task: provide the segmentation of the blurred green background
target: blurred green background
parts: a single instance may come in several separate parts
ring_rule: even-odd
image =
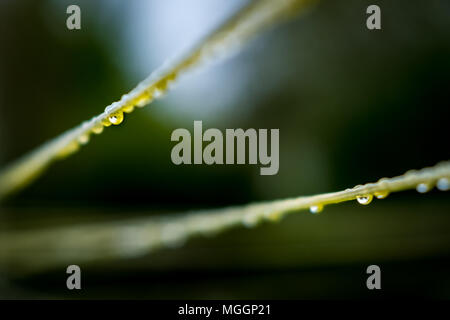
[[[181,78],[176,88],[165,98],[127,116],[123,124],[106,130],[73,156],[55,164],[34,183],[1,205],[1,232],[116,220],[222,206],[334,191],[427,166],[449,159],[450,27],[450,0],[408,1],[323,0],[305,15],[265,32],[227,60]],[[137,259],[118,260],[103,264],[82,265],[83,289],[72,293],[65,288],[65,267],[29,275],[16,275],[5,267],[0,275],[0,298],[323,298],[450,297],[450,200],[448,194],[436,191],[423,195],[412,191],[392,195],[365,208],[353,202],[329,207],[318,217],[302,212],[252,230],[239,228],[212,238],[195,238],[181,248],[165,250]],[[203,37],[247,2],[243,1],[178,0],[48,1],[5,0],[0,3],[0,168],[58,134],[101,112],[103,108],[128,91],[163,62]],[[170,159],[172,130],[182,127],[192,131],[194,120],[203,120],[203,128],[280,128],[280,170],[276,176],[259,176],[259,165],[175,166]],[[367,291],[365,269],[370,264],[379,264],[382,271],[382,291]],[[369,31],[366,27],[366,7],[372,3],[382,7],[382,31]],[[79,4],[82,14],[82,30],[71,31],[66,28],[67,5]]]

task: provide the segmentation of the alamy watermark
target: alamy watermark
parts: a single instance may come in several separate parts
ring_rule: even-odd
[[[381,28],[381,10],[379,6],[377,5],[371,5],[367,7],[366,12],[366,13],[371,15],[367,18],[366,23],[367,29],[372,30],[380,30]]]
[[[67,28],[70,30],[80,30],[81,28],[81,10],[79,6],[75,5],[69,5],[66,10],[66,14],[71,14],[67,17],[66,24]]]
[[[279,129],[270,129],[270,140],[269,142],[269,129],[263,129],[256,130],[251,128],[244,131],[243,129],[225,129],[225,136],[219,129],[213,128],[208,129],[203,132],[203,126],[202,121],[194,121],[193,142],[191,134],[187,129],[179,128],[173,131],[171,136],[171,140],[180,142],[174,146],[171,153],[172,162],[177,165],[184,164],[205,164],[209,165],[216,164],[259,164],[264,166],[260,168],[260,175],[274,175],[278,173],[279,167]],[[203,142],[207,142],[207,145],[203,148]],[[268,151],[269,143],[270,142],[270,155]],[[248,148],[248,156],[245,155]],[[224,141],[226,145],[224,150]]]
[[[71,275],[66,279],[66,285],[69,290],[77,289],[80,290],[81,288],[81,270],[79,266],[77,265],[71,265],[67,267],[66,272],[66,273]]]
[[[373,290],[376,289],[380,290],[381,288],[381,270],[379,266],[377,265],[371,265],[367,267],[366,272],[366,273],[371,275],[366,279],[366,285],[369,290]]]

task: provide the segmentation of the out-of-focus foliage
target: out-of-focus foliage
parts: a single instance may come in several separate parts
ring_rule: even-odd
[[[10,230],[68,225],[92,221],[107,221],[192,208],[215,207],[338,190],[385,176],[393,176],[412,168],[420,168],[450,158],[448,147],[450,23],[448,1],[378,1],[382,11],[382,31],[372,32],[364,28],[368,1],[351,0],[347,1],[322,1],[308,15],[273,30],[255,40],[239,54],[188,79],[166,99],[159,101],[141,115],[131,114],[122,126],[107,131],[81,152],[53,167],[30,188],[10,199],[2,208],[2,229]],[[445,269],[449,261],[449,195],[433,191],[425,196],[413,192],[397,195],[364,208],[351,204],[328,208],[321,216],[296,215],[277,224],[254,230],[239,229],[210,240],[197,239],[184,248],[136,260],[100,265],[85,272],[93,289],[92,297],[120,296],[124,282],[132,297],[305,297],[358,296],[364,293],[365,267],[375,262],[385,266],[388,295],[404,294],[449,297],[450,281]],[[77,124],[131,88],[140,78],[124,73],[126,62],[134,57],[125,44],[124,26],[137,23],[128,1],[117,1],[115,5],[79,3],[83,11],[83,28],[78,33],[65,30],[65,8],[52,2],[20,1],[1,1],[0,8],[0,165],[6,164],[44,141]],[[253,166],[174,166],[170,160],[170,133],[177,127],[192,128],[192,120],[201,120],[210,105],[206,127],[229,128],[280,128],[280,172],[275,177],[261,177]],[[67,293],[58,285],[65,276],[64,270],[59,269],[36,278],[15,279],[12,285],[23,289],[2,289],[2,297],[17,291],[17,296],[61,296]],[[142,42],[153,42],[144,34],[135,34]],[[200,90],[186,90],[193,81]],[[184,103],[191,108],[177,116]],[[150,61],[155,68],[163,61]],[[158,2],[153,2],[156,20]]]

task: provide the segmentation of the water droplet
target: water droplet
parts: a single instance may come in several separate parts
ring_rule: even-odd
[[[86,133],[81,135],[78,138],[78,142],[83,145],[87,144],[89,141],[89,134]]]
[[[175,81],[177,78],[177,74],[175,73],[171,73],[171,74],[167,76],[167,81]]]
[[[421,193],[425,193],[429,191],[430,191],[431,187],[429,184],[425,183],[421,183],[416,186],[416,188],[417,192]]]
[[[112,124],[117,125],[123,122],[124,117],[122,112],[114,112],[109,116],[109,120]]]
[[[152,96],[149,92],[145,92],[144,94],[135,100],[135,105],[140,108],[144,107],[146,105],[151,102],[152,98]]]
[[[101,124],[106,127],[112,126],[111,125],[111,123],[108,118],[103,119],[101,120]]]
[[[371,194],[367,194],[365,195],[361,195],[356,197],[356,198],[358,202],[359,203],[363,205],[367,205],[372,201],[373,197]]]
[[[375,197],[378,199],[382,199],[386,198],[389,194],[389,191],[385,190],[381,191],[379,191],[374,193]]]
[[[93,129],[91,129],[93,133],[98,134],[102,133],[104,129],[103,125],[100,123],[96,124],[91,128]]]
[[[174,88],[175,84],[175,79],[176,81],[177,76],[174,72],[173,74],[170,74],[167,78],[167,88],[170,89]]]
[[[169,79],[168,80],[167,78],[162,80],[157,83],[156,84],[155,86],[156,90],[163,91],[165,91],[166,90],[168,85]]]
[[[309,208],[310,212],[314,214],[317,214],[323,211],[323,205],[319,204],[318,205],[314,205]]]
[[[437,188],[441,191],[446,191],[450,190],[450,183],[449,179],[444,177],[445,178],[440,178],[437,183]]]
[[[266,213],[265,216],[267,220],[274,222],[280,221],[282,216],[280,212],[277,211],[275,212]]]
[[[122,111],[126,113],[130,113],[134,111],[134,106],[132,105],[128,105],[130,106],[126,106],[122,108]]]
[[[161,98],[163,97],[163,93],[164,93],[162,90],[156,89],[153,94],[153,97],[159,99],[157,98]]]

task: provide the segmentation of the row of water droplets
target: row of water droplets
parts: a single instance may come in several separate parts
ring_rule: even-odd
[[[212,212],[205,212],[201,214],[194,215],[183,221],[172,221],[168,223],[164,223],[159,230],[154,232],[157,244],[167,248],[176,248],[182,246],[191,236],[195,235],[212,236],[224,229],[236,224],[241,224],[246,227],[251,228],[256,226],[265,220],[275,222],[280,220],[286,212],[298,209],[298,203],[296,199],[292,199],[262,204],[257,204],[242,208],[229,209],[226,215],[222,214],[216,215]],[[369,205],[374,198],[383,199],[389,195],[389,189],[398,177],[390,179],[384,178],[379,180],[377,184],[358,185],[352,189],[347,189],[346,192],[362,192],[355,197],[357,202],[363,205]],[[418,179],[417,171],[408,171],[402,179],[414,179],[409,186],[409,189],[415,185],[417,191],[421,193],[430,191],[435,184],[438,190],[445,191],[450,190],[450,176],[446,175],[439,177],[434,176],[434,178],[424,176]],[[120,241],[120,247],[125,255],[144,253],[149,249],[149,235],[148,230],[140,233],[138,229],[133,229],[125,235],[128,242]],[[310,207],[310,211],[315,214],[320,213],[323,209],[325,204],[334,203],[329,200],[329,202],[318,203]],[[377,191],[367,192],[367,190],[374,187],[378,189]],[[426,171],[420,174],[426,174]],[[349,200],[352,199],[349,195]],[[133,249],[130,253],[130,248]]]
[[[146,89],[142,89],[139,85],[135,90],[140,93],[133,100],[131,97],[132,93],[126,94],[122,96],[120,101],[115,102],[105,108],[104,114],[89,121],[84,122],[81,127],[81,133],[78,134],[76,139],[70,141],[58,154],[58,158],[63,158],[79,150],[80,146],[85,145],[90,141],[90,134],[100,134],[104,131],[104,127],[108,127],[112,125],[120,125],[124,119],[124,113],[132,113],[135,109],[135,107],[141,108],[148,104],[154,100],[163,97],[164,93],[172,86],[176,78],[176,74],[174,73],[164,77],[155,84]],[[118,108],[122,103],[122,107]]]
[[[283,215],[284,210],[281,208],[278,209],[272,206],[267,208],[255,208],[244,215],[242,222],[243,225],[250,228],[255,226],[265,220],[274,221],[280,220]],[[384,199],[390,194],[387,183],[389,179],[383,178],[378,181],[378,183],[383,189],[371,193],[362,191],[362,194],[356,196],[356,200],[359,204],[364,205],[370,204],[374,198],[380,199]],[[441,178],[418,183],[416,187],[417,192],[422,193],[430,191],[434,185],[441,191],[446,191],[450,190],[450,181],[449,177],[441,177]],[[319,202],[309,207],[309,211],[314,214],[318,214],[322,212],[326,203],[324,202]],[[351,191],[354,189],[363,188],[361,184],[352,189],[348,189],[345,191]],[[413,175],[417,172],[408,172],[407,175]]]
[[[446,177],[441,177],[435,184],[435,186],[441,191],[446,191],[450,190],[450,179]],[[416,191],[420,193],[425,193],[429,191],[434,187],[434,183],[425,182],[418,184],[416,187]]]
[[[240,43],[233,35],[228,32],[222,32],[217,35],[214,40],[193,51],[187,58],[178,62],[175,60],[167,60],[161,68],[155,72],[156,76],[152,75],[141,83],[131,92],[122,96],[120,101],[115,102],[105,108],[106,118],[102,115],[82,124],[82,133],[77,135],[77,139],[71,141],[57,153],[57,158],[63,158],[79,150],[81,145],[86,145],[90,140],[90,134],[101,134],[105,127],[122,124],[124,117],[124,113],[132,113],[136,107],[141,108],[152,102],[155,99],[162,98],[168,90],[173,88],[176,79],[194,66],[211,64],[221,57],[225,58],[227,53],[232,53],[232,48],[238,48]],[[162,78],[155,83],[154,79],[158,77]],[[136,92],[137,98],[130,98]],[[119,108],[118,105],[124,105]],[[93,121],[95,122],[92,126]]]
[[[167,60],[161,68],[155,72],[155,76],[151,75],[147,79],[143,81],[131,92],[122,96],[120,101],[115,102],[105,108],[106,117],[102,115],[83,123],[81,128],[82,132],[78,134],[76,139],[71,141],[57,153],[57,158],[64,158],[80,149],[80,146],[85,145],[90,141],[90,134],[101,134],[105,127],[122,124],[124,117],[124,113],[130,113],[134,111],[136,107],[141,108],[152,102],[153,100],[162,98],[168,90],[173,88],[176,80],[184,73],[195,66],[200,65],[207,65],[212,63],[230,50],[226,50],[227,47],[238,47],[239,44],[233,36],[228,35],[222,39],[214,41],[196,50],[185,59],[178,62],[175,60]],[[155,78],[161,78],[156,82]],[[136,98],[131,98],[135,94]],[[118,108],[119,105],[123,105],[122,107]]]
[[[357,202],[362,205],[367,205],[371,203],[374,197],[378,199],[382,199],[386,198],[389,194],[389,190],[381,190],[383,191],[379,191],[372,193],[374,194],[369,193],[365,193],[360,195],[357,195],[356,198]],[[320,203],[312,205],[309,209],[312,214],[318,214],[323,211],[324,207],[324,204]],[[379,182],[383,183],[385,179],[380,179]],[[363,186],[359,185],[354,188],[359,188]],[[347,189],[348,192],[352,189]]]
[[[183,245],[192,234],[200,234],[204,236],[210,236],[216,234],[221,228],[217,227],[222,224],[227,225],[231,225],[234,218],[226,219],[222,216],[213,221],[212,219],[205,219],[205,217],[199,216],[189,221],[179,222],[172,222],[163,224],[158,237],[161,245],[167,248],[177,248]],[[242,224],[246,227],[251,228],[256,226],[265,220],[274,222],[279,221],[290,204],[274,204],[268,207],[266,205],[258,206],[253,206],[242,210],[246,211],[242,218]],[[442,177],[433,181],[421,182],[416,186],[416,190],[421,193],[431,190],[434,184],[440,191],[445,191],[450,190],[450,181],[449,177]],[[371,203],[374,198],[383,199],[389,195],[389,191],[386,189],[370,193],[366,193],[356,196],[356,201],[362,205],[367,205]],[[310,207],[310,211],[314,214],[320,213],[324,209],[324,204],[319,203]],[[145,243],[149,241],[136,241],[136,237],[142,237],[142,235],[133,231],[132,235],[126,235],[133,240],[132,245]],[[379,180],[379,185],[387,188],[387,183],[388,179],[384,178]],[[128,246],[123,250],[126,255],[130,254]],[[364,187],[360,185],[353,188],[356,189]],[[144,247],[143,253],[149,248]],[[347,189],[348,192],[354,189]]]
[[[424,193],[428,192],[433,189],[434,185],[441,191],[446,191],[450,190],[450,179],[447,177],[443,177],[435,181],[430,181],[422,182],[416,185],[416,191],[420,193]],[[372,194],[368,193],[356,196],[357,202],[362,205],[367,205],[371,203],[374,197],[378,199],[384,199],[389,195],[390,191],[386,189],[384,190],[377,191]],[[323,211],[324,205],[322,204],[314,204],[309,209],[312,214],[317,214]],[[387,178],[379,179],[379,183],[382,185],[386,182]],[[361,185],[354,188],[362,187]],[[412,172],[408,174],[415,174]]]

